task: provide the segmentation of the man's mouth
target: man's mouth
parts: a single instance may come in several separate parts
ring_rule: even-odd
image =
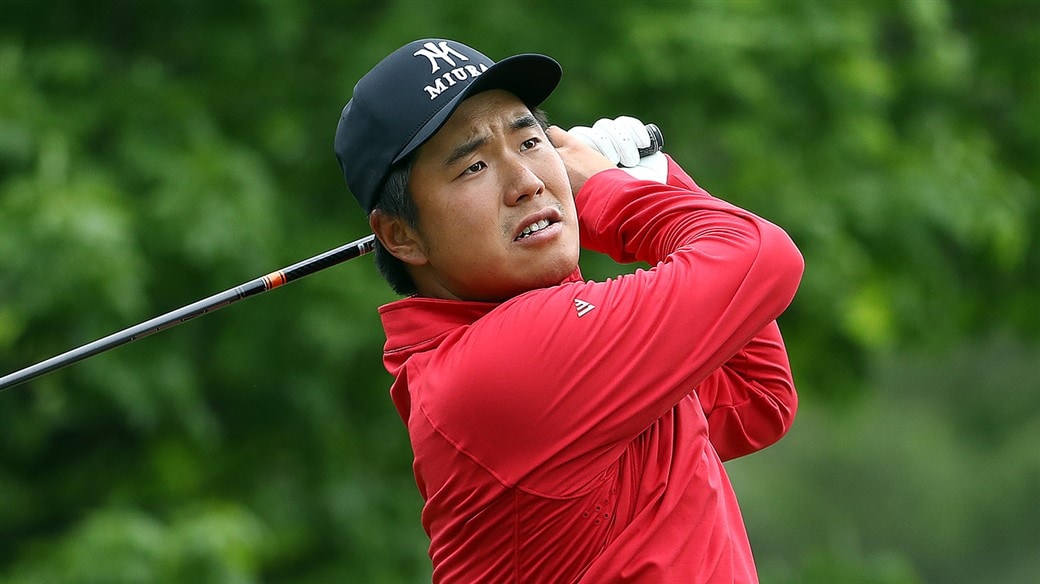
[[[515,239],[517,241],[525,238],[549,226],[552,222],[547,219],[542,219],[525,227]]]

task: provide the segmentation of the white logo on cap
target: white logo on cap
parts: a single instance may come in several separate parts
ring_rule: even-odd
[[[434,100],[450,87],[454,86],[460,82],[471,80],[489,69],[484,63],[478,66],[470,65],[466,65],[452,69],[438,77],[435,77],[430,85],[426,85],[423,89],[427,92],[430,100]]]
[[[440,67],[436,59],[441,59],[455,68],[457,64],[452,55],[463,61],[468,61],[468,58],[454,49],[448,46],[445,40],[436,45],[432,42],[427,42],[422,46],[425,47],[412,54],[416,56],[422,55],[428,59],[431,65],[431,73],[437,72]]]

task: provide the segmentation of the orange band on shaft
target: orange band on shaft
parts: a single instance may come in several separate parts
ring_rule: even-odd
[[[266,291],[278,287],[286,283],[286,279],[284,273],[281,271],[277,271],[263,277]]]

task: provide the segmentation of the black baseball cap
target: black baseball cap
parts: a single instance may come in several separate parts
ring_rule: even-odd
[[[500,89],[511,92],[531,108],[545,101],[559,83],[562,73],[560,65],[550,57],[537,54],[519,54],[496,62],[467,45],[452,40],[432,38],[413,41],[390,54],[360,79],[342,113],[335,134],[335,153],[349,188],[367,214],[371,212],[391,166],[408,156],[438,131],[464,99],[482,91]]]

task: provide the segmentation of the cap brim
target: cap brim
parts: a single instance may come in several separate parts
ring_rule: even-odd
[[[552,58],[538,54],[522,54],[506,58],[492,65],[467,87],[449,101],[428,120],[395,158],[394,165],[409,155],[437,132],[465,99],[483,91],[498,89],[509,91],[530,107],[537,107],[554,91],[562,76],[561,66]]]

